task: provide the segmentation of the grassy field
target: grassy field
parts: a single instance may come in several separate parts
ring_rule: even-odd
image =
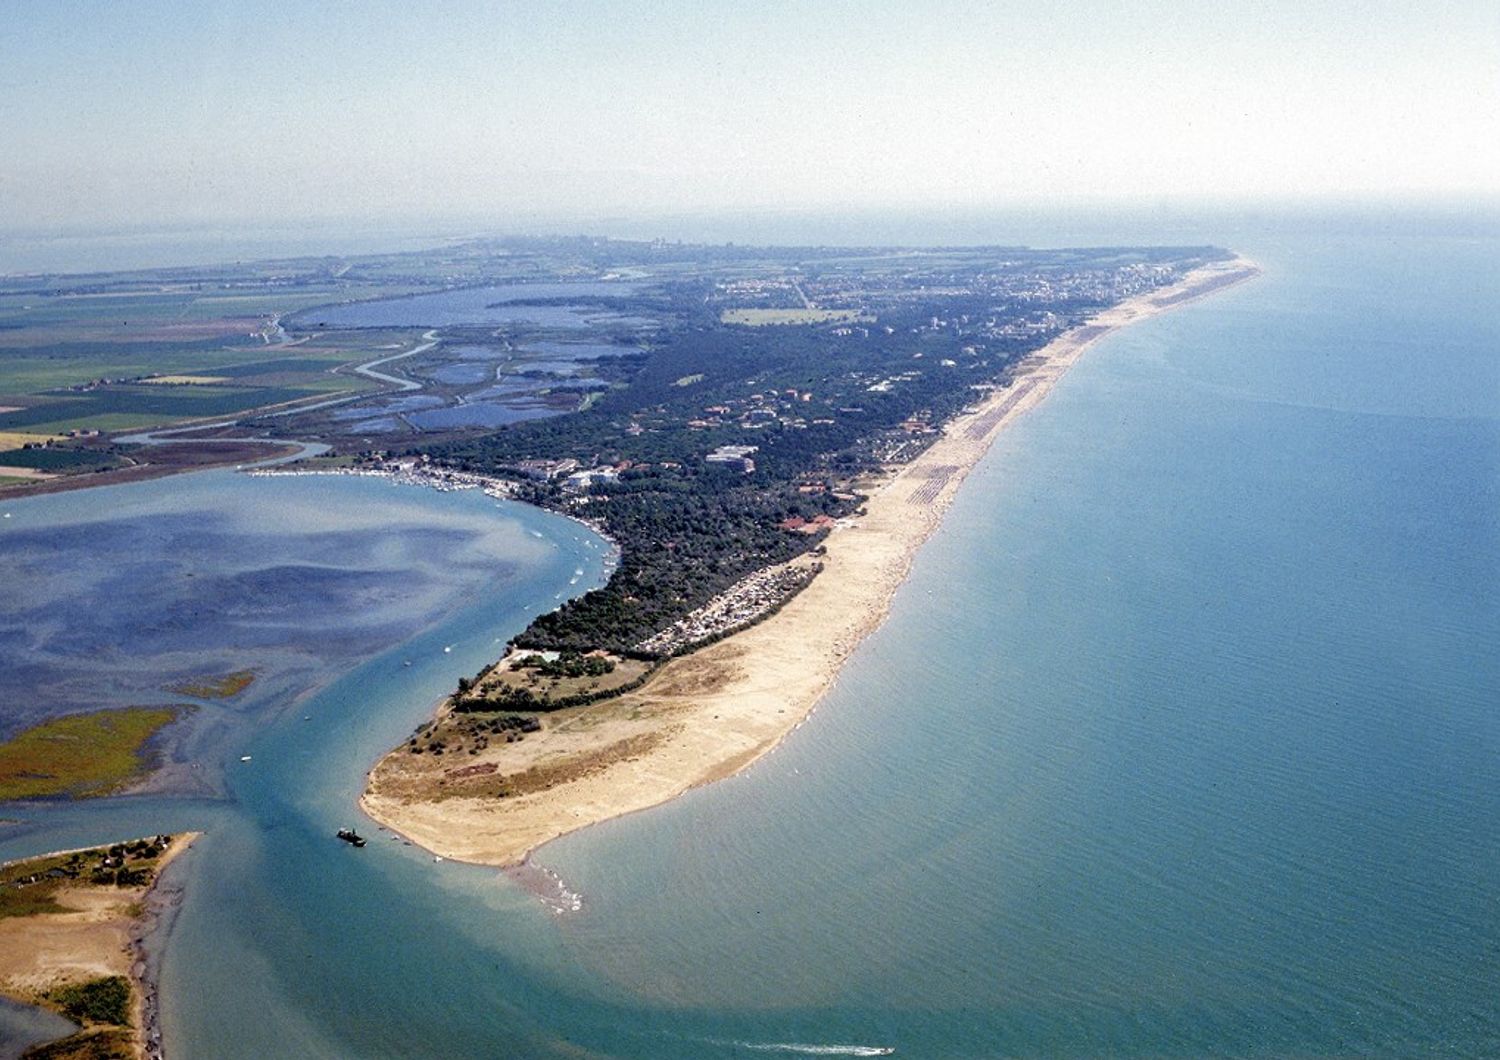
[[[176,708],[140,708],[94,711],[56,718],[24,731],[0,745],[0,801],[51,796],[85,797],[106,794],[142,775],[149,765],[143,749],[152,736],[179,715]]]
[[[740,308],[724,310],[721,314],[722,323],[750,326],[790,325],[803,325],[836,322],[850,322],[862,319],[859,310],[801,308]]]
[[[12,468],[29,468],[46,472],[77,471],[92,470],[122,466],[124,461],[118,457],[98,449],[51,447],[0,451],[0,466]]]
[[[62,436],[58,435],[0,431],[0,450],[9,450],[22,448],[26,444],[60,440]]]
[[[170,686],[168,690],[174,693],[201,699],[227,699],[237,695],[255,681],[255,674],[247,669],[215,677],[199,677]]]

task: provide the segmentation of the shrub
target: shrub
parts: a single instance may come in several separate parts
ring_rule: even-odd
[[[128,1026],[130,1019],[131,986],[124,976],[112,976],[54,989],[47,997],[60,1006],[66,1015],[81,1023],[99,1023]]]

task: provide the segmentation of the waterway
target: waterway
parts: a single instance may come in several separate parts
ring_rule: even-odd
[[[538,857],[584,896],[582,910],[558,917],[492,870],[442,863],[382,835],[357,852],[328,837],[351,813],[363,769],[566,581],[588,541],[534,513],[512,515],[559,546],[524,585],[507,581],[351,669],[230,749],[223,798],[160,797],[48,808],[0,840],[4,854],[169,827],[207,827],[163,968],[166,1040],[177,1056],[536,1056],[725,1057],[896,1054],[910,1057],[1071,1056],[1497,1055],[1500,1047],[1500,542],[1499,244],[1494,230],[1406,219],[1308,224],[1258,216],[1174,227],[1171,241],[1230,244],[1264,265],[1262,279],[1107,338],[979,466],[901,592],[886,626],[865,643],[808,725],[743,776],[550,844]],[[1140,227],[1069,232],[1069,242],[1140,242]],[[974,229],[973,241],[1046,243],[1045,233]]]

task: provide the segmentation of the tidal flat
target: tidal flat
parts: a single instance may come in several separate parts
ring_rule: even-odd
[[[0,738],[13,738],[38,726],[78,726],[78,718],[134,719],[143,705],[171,707],[190,716],[168,728],[155,750],[161,766],[155,789],[218,793],[217,768],[244,727],[284,711],[327,680],[429,626],[439,617],[512,580],[519,570],[552,550],[484,497],[455,499],[375,480],[251,479],[228,472],[210,472],[164,482],[13,501],[0,528],[0,548],[14,589],[0,598],[0,696],[9,704]],[[60,782],[43,790],[32,784],[18,796],[61,794],[78,786]],[[114,769],[106,780],[123,782],[134,770]]]

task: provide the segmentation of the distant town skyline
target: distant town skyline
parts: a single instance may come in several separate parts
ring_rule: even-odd
[[[248,221],[294,217],[505,216],[590,217],[683,210],[912,206],[975,208],[1036,200],[1100,197],[1500,194],[1500,5],[1475,3],[1383,4],[1269,2],[1239,7],[1088,2],[1050,10],[1017,4],[492,4],[476,3],[301,5],[244,0],[190,4],[22,3],[10,4],[0,38],[0,135],[9,150],[0,174],[0,226]]]

